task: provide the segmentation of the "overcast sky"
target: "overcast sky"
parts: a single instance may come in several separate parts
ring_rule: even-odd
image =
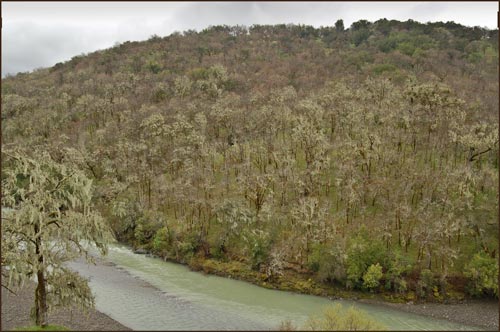
[[[374,21],[383,18],[401,20],[413,19],[420,22],[453,21],[469,26],[478,26],[496,29],[498,2],[240,2],[51,2],[2,2],[2,77],[9,73],[29,71],[41,67],[51,66],[58,62],[69,60],[76,55],[110,47],[117,43],[128,41],[145,40],[154,34],[165,36],[175,31],[184,31],[190,29],[200,30],[211,25],[225,24],[230,25],[241,25],[290,23],[314,25],[315,27],[333,25],[337,19],[343,19],[346,27],[357,20],[364,19]]]

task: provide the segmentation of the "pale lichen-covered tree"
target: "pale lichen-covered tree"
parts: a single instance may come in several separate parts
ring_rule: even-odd
[[[20,150],[2,151],[3,164],[2,177],[2,207],[9,209],[2,218],[2,269],[6,278],[6,287],[22,286],[27,279],[35,279],[36,283],[34,313],[36,325],[43,326],[48,325],[47,311],[54,306],[66,306],[70,304],[76,304],[86,308],[94,305],[94,300],[86,280],[68,268],[65,263],[83,255],[89,263],[93,260],[89,245],[94,245],[101,254],[107,253],[107,243],[110,238],[110,231],[99,213],[94,211],[92,203],[93,188],[92,183],[83,172],[67,164],[56,163],[47,153],[39,153],[29,156]]]

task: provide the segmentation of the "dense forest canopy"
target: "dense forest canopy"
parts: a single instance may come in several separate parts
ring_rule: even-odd
[[[498,295],[498,44],[498,30],[465,27],[453,22],[423,24],[410,20],[403,22],[383,19],[375,22],[359,21],[345,29],[342,20],[330,27],[295,25],[214,26],[198,32],[175,33],[163,38],[154,35],[146,42],[126,42],[109,49],[75,57],[65,63],[2,79],[2,146],[46,151],[57,162],[71,163],[91,177],[96,188],[93,200],[119,240],[151,251],[166,258],[187,263],[206,258],[224,261],[240,261],[273,281],[291,270],[314,278],[315,282],[336,285],[349,289],[384,290],[405,294],[413,292],[420,298],[447,297],[453,289],[476,295]]]

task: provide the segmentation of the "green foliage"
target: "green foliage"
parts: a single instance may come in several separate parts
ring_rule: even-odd
[[[389,267],[385,275],[386,282],[385,287],[388,290],[393,290],[399,293],[406,293],[408,286],[406,280],[404,279],[406,274],[412,271],[412,266],[406,256],[400,253],[396,252],[391,258],[389,263]]]
[[[378,64],[380,65],[375,65],[372,70],[372,71],[375,75],[379,75],[385,72],[393,72],[397,70],[397,69],[394,65],[390,64]]]
[[[340,304],[336,304],[325,309],[322,316],[313,316],[308,319],[304,326],[304,330],[317,331],[359,331],[384,330],[385,327],[365,313],[351,306],[345,311]]]
[[[371,33],[370,32],[368,29],[362,28],[362,29],[354,31],[351,38],[352,42],[355,46],[358,46],[367,40]]]
[[[153,250],[158,253],[165,255],[166,255],[171,247],[173,240],[173,238],[172,234],[167,227],[162,227],[156,231],[155,235],[153,239]]]
[[[146,244],[150,243],[153,238],[162,225],[163,224],[162,217],[153,211],[145,211],[145,213],[136,220],[134,231],[134,237],[138,246],[142,246]]]
[[[382,266],[380,266],[378,262],[377,264],[373,265],[374,264],[370,265],[366,272],[363,276],[363,287],[372,290],[376,288],[380,285],[380,279],[381,279],[383,275],[382,270]]]
[[[342,19],[340,19],[335,22],[335,29],[339,32],[343,32],[345,30],[344,23]]]
[[[348,287],[361,288],[362,284],[361,280],[371,265],[380,264],[383,266],[386,260],[386,255],[385,250],[382,244],[369,238],[366,231],[362,231],[361,234],[354,238],[350,243],[347,253],[346,265],[347,269],[347,273]]]
[[[413,56],[417,50],[427,50],[435,47],[436,42],[432,38],[427,35],[423,34],[419,34],[414,31],[409,33],[405,32],[394,32],[390,34],[387,38],[380,39],[377,44],[380,51],[388,53],[394,50],[397,50],[402,53],[409,56]]]
[[[427,296],[432,295],[435,291],[435,287],[437,287],[437,282],[433,273],[428,269],[423,269],[420,274],[420,276],[417,285],[417,295],[422,298],[424,298]]]
[[[115,223],[111,223],[116,234],[118,239],[122,239],[134,236],[135,227],[137,226],[137,220],[141,218],[143,214],[143,212],[139,203],[135,201],[129,200],[118,200],[113,203],[111,210],[111,214],[118,219]]]
[[[158,74],[161,70],[162,69],[160,64],[154,60],[150,60],[146,63],[146,67],[151,73],[156,74]]]
[[[475,254],[463,273],[471,280],[468,289],[469,293],[474,296],[479,296],[485,293],[498,297],[498,275],[499,271],[498,260],[483,252]]]
[[[308,258],[308,265],[311,270],[317,273],[319,280],[324,281],[335,281],[341,283],[345,283],[346,273],[344,258],[343,260],[344,254],[339,246],[333,245],[328,246],[320,244],[314,244],[312,248],[311,253]]]
[[[251,265],[253,270],[259,270],[261,266],[267,262],[269,258],[271,247],[270,239],[269,234],[261,231],[254,231],[249,234],[248,239],[248,243],[250,255],[250,259]]]
[[[199,243],[197,239],[196,239],[194,235],[189,235],[182,240],[177,243],[176,245],[178,249],[180,256],[183,261],[188,261],[193,257],[197,250]]]
[[[398,44],[397,40],[394,38],[383,38],[385,39],[381,39],[378,44],[378,47],[382,52],[387,53],[395,49]]]

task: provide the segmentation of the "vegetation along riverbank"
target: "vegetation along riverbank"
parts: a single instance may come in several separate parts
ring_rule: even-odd
[[[333,300],[354,300],[363,303],[385,306],[407,312],[444,320],[488,330],[498,330],[499,322],[498,299],[482,299],[472,298],[460,292],[453,293],[445,299],[437,297],[424,300],[415,298],[413,293],[395,295],[389,292],[368,293],[355,290],[347,290],[313,280],[313,273],[303,274],[291,271],[287,272],[277,279],[269,279],[265,274],[254,271],[246,265],[238,261],[224,262],[208,259],[193,259],[187,265],[194,271],[221,276],[249,282],[267,288],[312,295],[323,296]],[[139,250],[138,253],[161,258],[144,250]],[[169,259],[169,261],[186,264],[187,263]]]

